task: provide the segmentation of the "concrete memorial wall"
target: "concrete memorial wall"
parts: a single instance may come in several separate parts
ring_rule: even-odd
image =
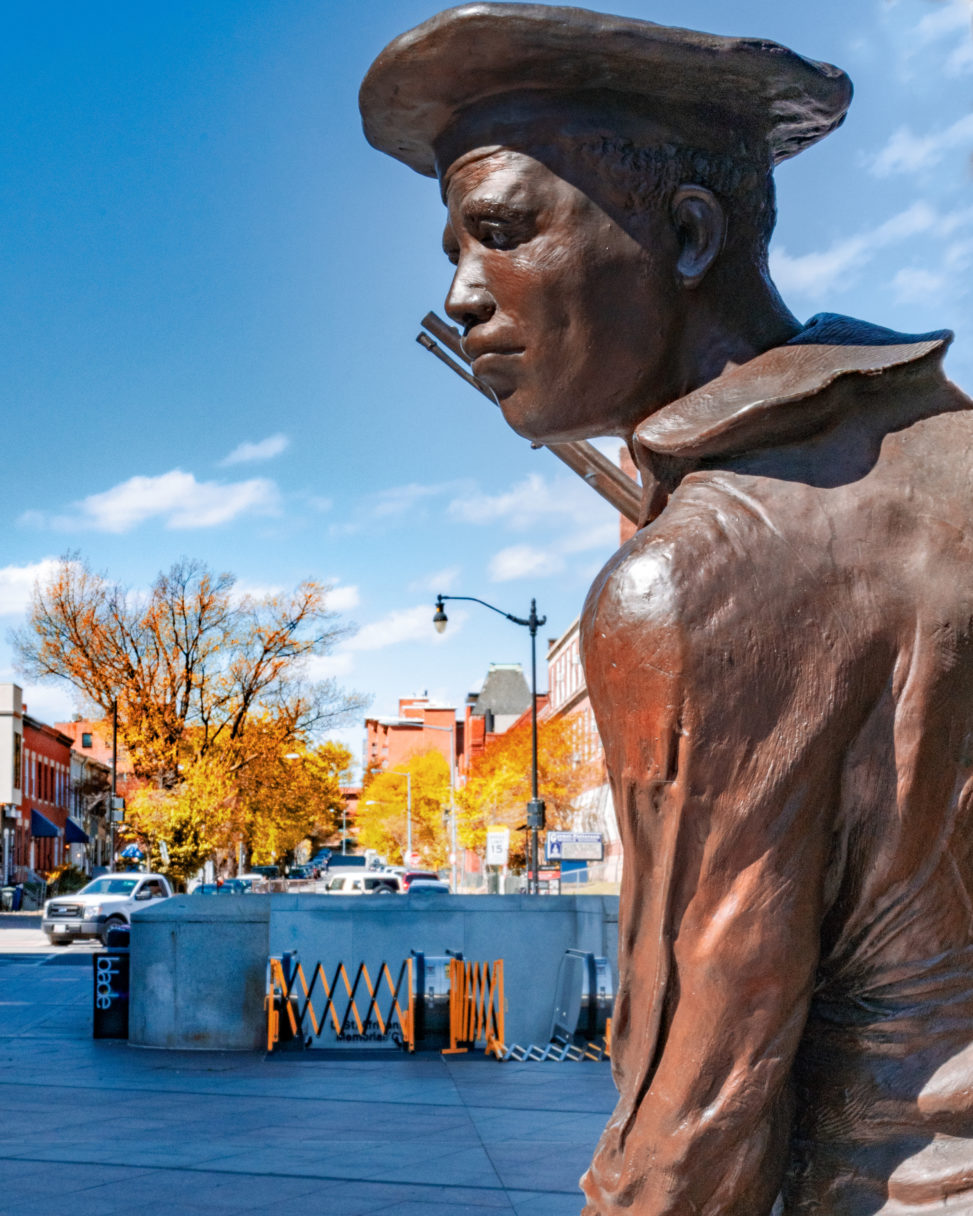
[[[258,1050],[266,1044],[266,1017],[263,1004],[268,956],[296,950],[307,975],[321,961],[330,977],[341,961],[351,973],[363,961],[373,976],[384,961],[395,976],[412,949],[434,956],[457,950],[473,962],[504,960],[507,1041],[520,1043],[547,1042],[558,970],[565,950],[576,947],[608,958],[617,976],[617,896],[563,896],[559,897],[419,895],[383,898],[282,894],[265,896],[174,897],[136,912],[132,925],[130,1042],[139,1046],[187,1049]]]

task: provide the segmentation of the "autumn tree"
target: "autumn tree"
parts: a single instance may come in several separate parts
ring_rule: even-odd
[[[314,787],[321,764],[346,767],[340,756],[313,755],[316,738],[363,708],[363,698],[340,690],[333,680],[315,682],[308,677],[309,660],[328,654],[350,631],[328,607],[329,586],[303,581],[293,592],[264,595],[239,594],[232,574],[214,574],[204,564],[184,558],[160,575],[148,592],[134,592],[93,571],[76,553],[64,556],[49,579],[35,586],[25,626],[12,636],[20,668],[30,678],[62,680],[107,716],[117,701],[120,740],[138,777],[150,789],[134,812],[159,839],[181,834],[187,855],[203,860],[234,830],[245,833],[266,819],[273,776],[288,755],[305,758],[286,780],[275,782],[280,792],[285,786],[293,809],[300,780]],[[279,838],[289,837],[296,826],[284,830],[282,813]]]
[[[402,863],[405,858],[407,835],[407,772],[411,781],[412,823],[412,849],[421,855],[423,868],[437,869],[447,864],[450,850],[448,825],[450,780],[449,764],[438,749],[432,748],[412,755],[395,769],[375,772],[363,784],[357,815],[358,841],[364,848],[373,848],[391,863]]]
[[[352,758],[348,749],[329,740],[320,744],[294,744],[295,750],[286,753],[270,745],[259,758],[241,771],[238,782],[238,801],[231,831],[243,846],[247,858],[254,864],[265,864],[292,853],[305,838],[320,844],[331,842],[340,825],[345,802],[340,783],[348,779]]]
[[[531,796],[531,731],[529,722],[523,721],[492,741],[473,762],[465,784],[457,795],[459,844],[483,855],[488,825],[501,824],[511,828],[511,857],[515,864],[524,863],[524,835],[517,830],[525,824],[527,803]],[[538,781],[540,797],[545,801],[547,826],[554,829],[569,829],[575,812],[575,800],[591,783],[591,763],[587,760],[583,722],[576,715],[539,721],[538,727]]]

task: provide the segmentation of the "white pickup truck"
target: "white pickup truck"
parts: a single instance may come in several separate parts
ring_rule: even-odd
[[[53,945],[67,944],[76,939],[95,937],[105,943],[108,930],[130,923],[131,913],[151,900],[170,897],[173,893],[167,879],[163,875],[136,873],[106,874],[93,880],[78,892],[50,899],[44,904],[42,929]]]

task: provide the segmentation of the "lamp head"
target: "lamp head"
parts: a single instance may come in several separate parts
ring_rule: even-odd
[[[448,619],[444,609],[444,601],[442,595],[437,596],[433,621],[436,631],[441,634],[445,631]]]

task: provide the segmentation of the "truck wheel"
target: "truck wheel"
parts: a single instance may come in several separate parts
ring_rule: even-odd
[[[127,923],[123,917],[116,915],[109,917],[105,923],[100,935],[101,944],[107,947],[107,936],[110,931],[117,928],[124,927]]]

